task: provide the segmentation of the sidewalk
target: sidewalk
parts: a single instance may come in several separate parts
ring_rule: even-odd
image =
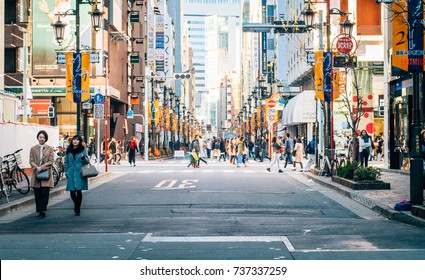
[[[34,204],[34,196],[32,188],[29,193],[25,195],[20,194],[15,190],[12,191],[12,195],[9,198],[9,204],[7,201],[6,197],[3,196],[0,200],[0,217],[27,206]],[[60,195],[66,192],[66,180],[62,179],[57,186],[50,190],[50,198]],[[93,178],[89,178],[89,184],[102,180],[106,177],[112,174],[112,173],[99,172],[99,175]]]
[[[410,175],[409,171],[399,170],[392,170],[385,168],[383,162],[373,161],[368,165],[382,169],[382,175],[381,180],[391,184],[391,190],[353,190],[332,181],[331,177],[319,176],[309,173],[305,173],[303,175],[324,186],[334,190],[360,203],[381,215],[389,219],[419,226],[425,227],[425,209],[424,205],[420,206],[413,206],[411,211],[398,211],[394,210],[394,207],[397,202],[410,199]]]

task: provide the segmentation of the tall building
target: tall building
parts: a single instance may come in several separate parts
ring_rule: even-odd
[[[220,84],[221,80],[217,73],[224,75],[227,70],[233,70],[239,67],[236,61],[222,63],[223,59],[239,57],[236,54],[237,41],[240,36],[237,30],[241,28],[239,21],[241,11],[240,0],[185,0],[184,11],[184,20],[188,28],[188,40],[193,52],[193,67],[195,67],[195,114],[208,125],[216,128],[218,124],[217,117],[217,112]],[[212,34],[213,27],[208,24],[214,24],[215,31],[219,31],[218,25],[229,31]],[[207,60],[216,65],[221,64],[219,68],[210,69],[207,66]],[[226,64],[230,66],[226,68],[221,66]],[[226,48],[219,44],[227,44]],[[210,71],[215,77],[208,74]],[[232,56],[228,55],[229,49]],[[226,51],[226,56],[221,55]],[[215,79],[214,83],[208,83],[208,81],[212,82]],[[234,57],[232,52],[235,52]]]

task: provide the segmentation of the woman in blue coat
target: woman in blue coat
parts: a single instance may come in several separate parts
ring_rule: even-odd
[[[72,139],[71,145],[69,145],[66,151],[65,162],[65,170],[67,179],[67,183],[66,190],[70,191],[70,195],[74,203],[74,212],[76,216],[80,216],[80,211],[82,200],[82,190],[88,190],[88,182],[87,178],[81,178],[80,171],[83,166],[89,163],[88,155],[83,143],[82,137],[76,134]]]

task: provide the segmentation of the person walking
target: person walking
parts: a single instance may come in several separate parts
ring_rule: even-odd
[[[54,187],[52,172],[52,167],[54,160],[54,151],[52,147],[46,144],[48,139],[48,135],[46,131],[42,130],[37,133],[38,144],[32,147],[30,151],[29,160],[30,165],[32,170],[31,182],[30,183],[34,190],[35,201],[36,207],[36,211],[40,217],[45,217],[46,215],[50,189]],[[37,180],[36,175],[38,173],[45,170],[50,170],[50,176],[48,180]]]
[[[315,135],[313,135],[313,137],[311,141],[307,144],[306,151],[307,157],[307,161],[306,165],[304,169],[304,172],[310,172],[311,166],[313,163],[314,165],[315,152],[316,146],[315,139]]]
[[[88,190],[88,178],[81,178],[80,171],[83,166],[89,163],[88,155],[84,146],[82,137],[79,135],[75,135],[72,139],[71,145],[67,148],[66,153],[64,167],[65,165],[65,172],[67,180],[66,191],[69,191],[71,198],[74,203],[74,212],[76,216],[80,216],[80,212],[82,201],[82,190]]]
[[[299,163],[301,167],[300,172],[303,172],[303,166],[302,161],[303,159],[304,145],[302,142],[301,136],[296,139],[296,143],[294,147],[295,154],[295,158],[293,160],[293,169],[295,172],[296,168],[296,163]]]
[[[244,137],[241,136],[239,139],[239,141],[237,143],[237,167],[241,167],[240,166],[243,162],[244,166],[245,167],[246,167],[246,163],[245,163],[243,155],[244,155],[245,150]]]
[[[128,161],[129,159],[130,166],[136,166],[135,162],[136,152],[138,152],[137,142],[134,136],[132,137],[131,137],[130,141],[127,147],[128,157]]]
[[[221,159],[222,158],[223,158],[223,162],[226,162],[226,141],[222,138],[220,138],[220,151],[218,160],[220,163]]]
[[[94,138],[90,138],[90,142],[88,146],[88,154],[89,158],[95,160],[93,161],[97,162],[96,153],[96,144]]]
[[[290,133],[288,133],[286,134],[285,143],[285,155],[286,155],[284,168],[286,168],[289,160],[290,165],[293,162],[292,157],[292,155],[294,147],[294,143],[292,139],[290,137]]]
[[[121,165],[120,160],[121,160],[124,153],[124,147],[121,140],[118,140],[116,145],[116,149],[115,162],[117,165]]]
[[[271,172],[271,167],[276,163],[277,163],[278,171],[279,173],[283,173],[283,170],[280,169],[280,151],[282,147],[282,143],[278,142],[276,137],[273,137],[272,140],[272,144],[273,154],[271,162],[269,166],[266,170],[269,172]]]
[[[108,163],[114,165],[116,164],[116,160],[117,146],[117,142],[116,138],[112,137],[111,141],[109,142],[109,146],[110,158],[108,159]]]
[[[359,141],[360,161],[361,166],[369,167],[368,166],[368,161],[372,145],[372,141],[371,137],[367,134],[366,130],[363,129],[360,136]]]
[[[268,156],[266,152],[268,144],[265,138],[265,136],[262,136],[260,143],[261,151],[261,158],[260,162],[263,162],[265,157],[271,161],[270,157]]]
[[[215,136],[213,137],[212,146],[212,150],[213,148],[211,155],[211,161],[213,161],[215,155],[217,155],[217,159],[219,160],[220,154],[220,140],[219,138],[215,138]]]

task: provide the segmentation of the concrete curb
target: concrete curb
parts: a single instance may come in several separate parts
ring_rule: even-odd
[[[381,203],[375,201],[363,195],[357,191],[354,191],[348,188],[333,182],[329,182],[320,179],[321,177],[314,175],[310,173],[303,173],[303,175],[311,179],[315,182],[323,186],[331,189],[349,198],[358,202],[372,210],[382,216],[391,220],[396,220],[400,222],[417,226],[425,227],[425,220],[414,216],[409,213],[394,210],[391,208]]]
[[[0,207],[0,217],[4,216],[22,208],[32,205],[35,203],[33,195],[28,195],[26,196],[21,198],[13,201],[9,203],[2,204]],[[50,194],[50,198],[52,198],[60,195],[66,193],[66,187],[67,186],[64,185],[57,187],[51,189]],[[100,171],[99,175],[93,178],[89,178],[89,184],[94,183],[100,180],[102,180],[108,177],[113,174],[111,172],[105,173],[101,173]]]

